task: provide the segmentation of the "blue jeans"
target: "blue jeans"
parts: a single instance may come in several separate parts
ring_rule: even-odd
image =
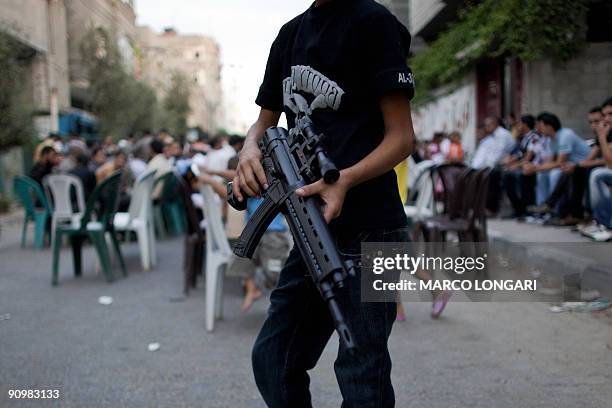
[[[271,295],[271,303],[267,318],[255,343],[252,354],[253,368],[256,382],[266,404],[272,408],[312,408],[309,387],[310,379],[307,371],[314,368],[335,328],[328,309],[307,272],[298,250],[294,247],[280,275],[278,285]],[[338,247],[343,256],[353,258],[357,267],[357,277],[347,279],[345,288],[338,292],[338,300],[358,348],[355,354],[351,355],[340,345],[334,367],[343,400],[342,408],[389,408],[395,405],[394,391],[391,382],[391,359],[386,345],[396,316],[396,303],[365,303],[360,300],[360,268],[361,242],[404,242],[409,240],[408,229],[397,229],[377,229],[337,238]]]
[[[546,171],[538,172],[536,175],[536,204],[539,205],[543,204],[548,198],[551,194],[555,188],[562,174],[560,169],[556,168]]]
[[[534,204],[535,198],[535,183],[536,179],[533,175],[527,176],[523,175],[522,170],[510,170],[504,171],[502,178],[502,185],[513,207],[515,215],[520,216],[525,215],[527,206]]]
[[[604,168],[597,168],[592,171],[589,181],[590,197],[592,211],[594,219],[600,224],[612,229],[612,169]]]

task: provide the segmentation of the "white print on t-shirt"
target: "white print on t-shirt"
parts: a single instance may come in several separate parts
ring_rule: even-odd
[[[408,73],[408,74],[401,72],[400,71],[398,82],[404,84],[408,83],[413,84],[413,77],[412,73]]]
[[[296,114],[303,113],[310,115],[316,109],[332,108],[334,110],[338,110],[341,104],[342,96],[346,93],[337,83],[331,80],[321,73],[309,66],[298,65],[291,68],[291,76],[287,78],[283,81],[283,94],[284,104]],[[309,105],[304,96],[296,92],[300,91],[314,96],[314,99]]]

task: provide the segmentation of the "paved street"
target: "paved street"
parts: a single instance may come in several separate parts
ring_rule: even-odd
[[[141,272],[135,243],[124,245],[131,275],[108,285],[97,272],[91,248],[86,251],[83,277],[77,280],[72,275],[72,263],[68,250],[63,251],[59,288],[50,287],[51,251],[20,250],[18,243],[18,225],[4,223],[0,240],[0,317],[0,384],[0,406],[42,406],[40,402],[8,401],[7,389],[60,389],[61,397],[56,406],[77,407],[157,406],[162,407],[263,407],[250,372],[250,349],[265,314],[266,301],[262,301],[246,316],[238,312],[241,293],[236,279],[228,279],[225,292],[226,317],[211,335],[204,330],[204,302],[201,287],[185,299],[181,298],[182,239],[159,242],[159,266],[152,272]],[[609,407],[612,400],[612,320],[609,315],[550,313],[548,304],[528,303],[459,303],[452,303],[440,321],[430,321],[428,303],[406,303],[408,320],[396,325],[391,340],[393,375],[398,407],[594,407]],[[335,338],[327,348],[316,370],[312,372],[312,393],[316,407],[340,407],[340,398],[333,372],[333,362],[337,342]],[[98,296],[113,296],[114,302],[108,306],[98,305]],[[159,342],[162,348],[155,352],[147,351],[147,344]]]

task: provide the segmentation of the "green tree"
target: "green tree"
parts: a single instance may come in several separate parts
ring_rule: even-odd
[[[126,70],[114,36],[102,28],[98,27],[89,31],[84,37],[81,43],[81,55],[88,69],[89,85],[89,91],[91,95],[93,112],[98,118],[102,133],[110,135],[116,139],[124,136],[130,132],[135,132],[154,127],[158,108],[158,102],[155,92],[149,85],[137,80]]]
[[[428,50],[414,57],[410,62],[415,75],[417,104],[428,100],[430,91],[439,86],[461,79],[466,70],[482,57],[514,56],[526,61],[543,58],[549,58],[559,61],[565,61],[576,55],[582,48],[585,42],[587,0],[484,0],[479,2],[469,1],[467,7],[460,12],[459,19],[440,35]]]
[[[26,78],[27,73],[25,63],[21,58],[24,48],[7,34],[0,32],[0,151],[16,146],[28,144],[33,138],[35,132],[31,91]]]
[[[189,84],[187,78],[179,72],[175,72],[172,76],[170,85],[163,101],[164,117],[164,125],[173,135],[178,136],[183,135],[188,131],[187,122],[188,116],[191,111],[189,99],[190,95]]]

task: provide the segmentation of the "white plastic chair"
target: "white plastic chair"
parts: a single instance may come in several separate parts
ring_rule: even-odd
[[[407,216],[412,222],[419,221],[434,214],[433,185],[431,174],[431,168],[436,164],[432,161],[419,163],[419,169],[415,185],[414,191],[419,193],[418,194],[415,204],[405,206],[405,212]]]
[[[205,267],[206,281],[206,327],[207,331],[213,331],[215,319],[222,318],[223,296],[223,274],[229,267],[233,254],[227,238],[223,224],[221,207],[222,203],[209,185],[203,185],[200,190],[204,201],[204,211],[206,222],[206,263]]]
[[[56,226],[60,223],[70,223],[76,226],[80,221],[81,217],[85,210],[85,201],[82,181],[77,177],[65,174],[59,174],[57,175],[48,175],[43,180],[43,185],[47,193],[50,194],[49,201],[53,203],[52,223],[51,228],[52,246],[55,239]],[[73,187],[76,194],[77,211],[73,210],[71,191]]]
[[[152,198],[155,170],[148,170],[143,173],[135,183],[133,190],[128,212],[119,212],[115,214],[113,221],[114,228],[118,231],[135,232],[138,240],[140,251],[142,266],[144,270],[150,270],[156,263],[156,258],[154,228],[152,220]]]

